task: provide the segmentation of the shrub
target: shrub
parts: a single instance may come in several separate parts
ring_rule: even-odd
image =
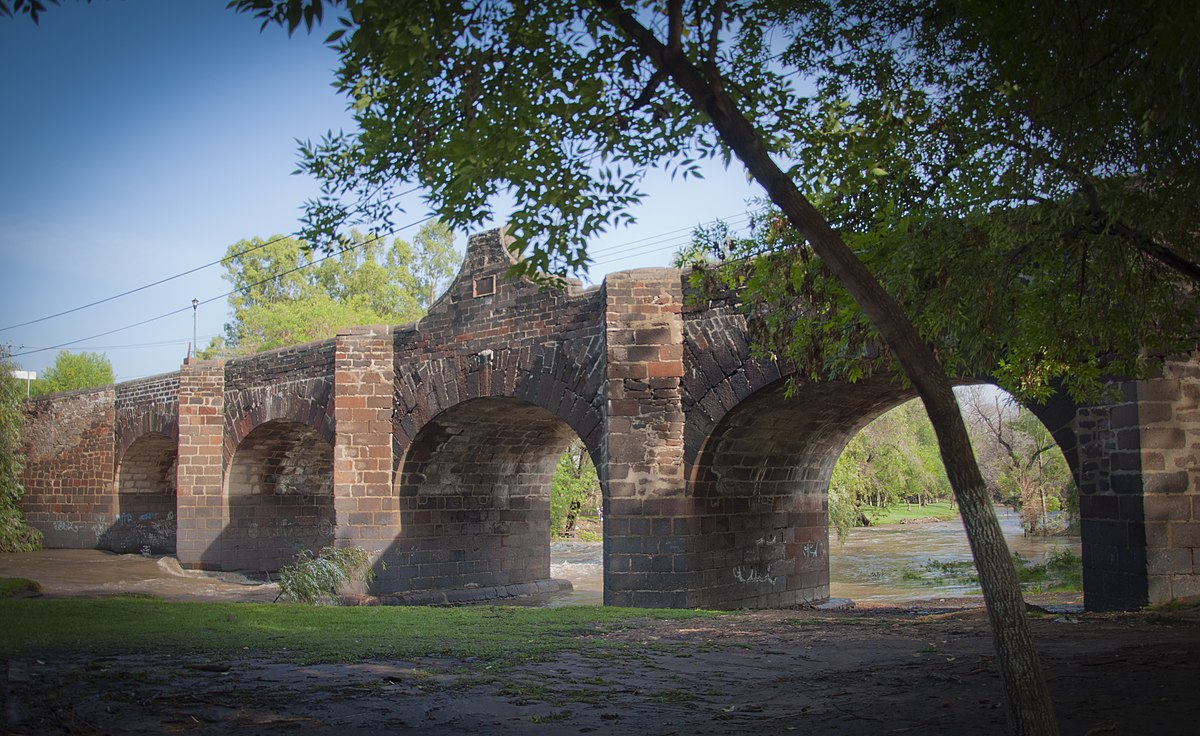
[[[280,596],[296,602],[311,604],[335,598],[346,585],[355,582],[369,583],[375,576],[368,553],[360,547],[325,547],[314,556],[311,551],[306,550],[297,555],[296,562],[280,570]]]

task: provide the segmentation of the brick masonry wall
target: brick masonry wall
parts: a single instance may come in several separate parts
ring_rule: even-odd
[[[1074,452],[1064,446],[1064,455],[1074,470],[1079,488],[1085,604],[1089,610],[1117,610],[1140,607],[1146,604],[1146,569],[1140,465],[1140,437],[1135,385],[1128,382],[1112,386],[1116,400],[1102,405],[1074,407],[1073,425],[1077,446]]]
[[[389,553],[387,577],[380,581],[386,592],[446,587],[505,586],[549,578],[549,490],[556,463],[574,435],[562,421],[545,410],[514,398],[495,397],[464,402],[439,415],[422,431],[408,453],[398,487],[402,533]]]
[[[133,553],[144,552],[174,555],[176,551],[176,491],[178,438],[154,432],[149,432],[138,437],[124,452],[117,462],[117,514],[115,522],[102,541],[101,547],[118,553]]]
[[[294,561],[300,551],[314,552],[334,542],[337,521],[334,507],[333,448],[336,436],[334,410],[336,340],[327,340],[273,350],[229,361],[224,368],[222,459],[227,478],[225,486],[226,524],[206,552],[206,564],[219,569],[273,572]]]
[[[696,552],[698,605],[717,607],[780,607],[825,600],[829,594],[829,549],[827,491],[832,468],[849,438],[876,416],[909,397],[908,392],[885,375],[855,383],[796,384],[792,397],[786,394],[789,371],[773,362],[755,359],[750,354],[744,317],[730,309],[720,307],[684,313],[685,364],[683,403],[686,417],[684,457],[699,531],[691,545]]]
[[[228,509],[228,523],[210,550],[222,569],[274,572],[293,562],[298,554],[305,551],[314,552],[332,543],[334,538],[333,448],[328,440],[306,425],[287,418],[270,420],[256,427],[240,443],[225,473],[225,498]]]
[[[399,532],[384,557],[388,571],[377,583],[386,593],[444,586],[504,586],[546,578],[549,573],[549,481],[554,465],[573,435],[579,437],[597,459],[603,430],[604,340],[600,292],[569,284],[565,290],[549,289],[507,274],[513,261],[498,230],[472,236],[461,271],[424,320],[394,329],[395,368],[393,458],[401,519]]]
[[[605,442],[602,463],[597,466],[606,487],[604,540],[606,605],[682,607],[695,605],[695,558],[688,544],[698,531],[685,486],[681,381],[684,375],[682,318],[683,299],[678,270],[670,269],[643,269],[608,275],[604,285],[607,368],[605,391],[607,402]]]
[[[1162,378],[1137,383],[1138,415],[1148,581],[1148,602],[1155,604],[1174,599],[1200,597],[1200,442],[1200,353],[1170,359],[1165,363]]]
[[[224,365],[222,361],[191,361],[182,367],[180,374],[179,413],[179,440],[177,474],[177,555],[181,566],[202,569],[223,569],[222,551],[217,543],[228,523],[229,513],[224,494]]]
[[[231,392],[268,385],[285,384],[318,376],[332,376],[334,371],[336,346],[332,339],[276,349],[230,360],[225,367],[225,390]]]
[[[473,236],[462,271],[428,316],[412,326],[353,329],[333,340],[274,351],[229,362],[190,362],[179,372],[96,391],[60,395],[29,404],[26,512],[53,546],[107,546],[130,551],[147,540],[168,550],[169,529],[138,526],[177,510],[177,556],[188,567],[275,569],[300,548],[315,548],[329,540],[366,547],[378,558],[383,593],[460,586],[502,589],[548,575],[548,486],[556,458],[574,436],[582,439],[600,472],[605,500],[606,602],[621,605],[688,606],[775,606],[817,600],[828,594],[827,486],[832,465],[847,439],[873,416],[908,396],[883,376],[856,384],[801,385],[793,397],[782,395],[786,369],[749,356],[745,323],[726,299],[689,305],[679,271],[655,268],[611,275],[601,289],[549,290],[506,273],[512,261],[500,231]],[[1119,400],[1103,406],[1078,408],[1062,397],[1034,410],[1053,432],[1080,482],[1088,607],[1121,608],[1195,594],[1200,520],[1195,479],[1200,372],[1195,355],[1168,361],[1162,379],[1121,385]]]
[[[115,416],[114,427],[117,462],[121,462],[127,448],[141,437],[149,433],[158,433],[173,438],[178,437],[178,411],[179,375],[175,373],[150,377],[120,384],[115,387]]]
[[[26,403],[23,442],[27,461],[21,477],[25,490],[22,505],[28,522],[43,533],[46,547],[95,548],[115,521],[116,499],[114,476],[114,389],[110,387],[54,395]]]
[[[175,554],[177,533],[175,481],[177,467],[179,373],[159,375],[119,384],[115,387],[114,431],[118,491],[116,520],[101,542],[103,548],[119,553],[149,552],[153,554]]]
[[[385,579],[389,571],[381,563],[400,526],[399,508],[393,489],[393,439],[392,402],[395,380],[392,333],[388,326],[360,327],[340,333],[336,340],[334,419],[337,430],[333,454],[333,486],[335,490],[336,536],[338,545],[361,546],[371,554],[377,576]]]

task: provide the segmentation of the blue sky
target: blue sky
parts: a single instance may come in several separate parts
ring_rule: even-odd
[[[314,181],[290,174],[296,167],[296,139],[317,138],[327,130],[353,127],[343,101],[330,86],[337,56],[321,44],[322,34],[288,36],[276,27],[260,32],[258,21],[225,10],[226,0],[98,0],[92,5],[67,1],[63,7],[50,9],[36,27],[24,17],[0,21],[0,329],[71,309],[216,261],[237,240],[295,231],[301,203],[317,191]],[[109,357],[119,381],[179,369],[193,332],[191,299],[206,301],[228,291],[219,265],[150,289],[57,318],[0,331],[0,344],[10,344],[21,368],[40,371],[53,362],[57,345],[88,338],[61,349],[101,351]],[[736,217],[745,211],[747,199],[758,195],[741,174],[713,166],[703,181],[673,182],[665,174],[650,177],[636,226],[612,233],[592,244],[594,283],[614,270],[666,265],[693,225],[719,217]],[[201,346],[221,331],[229,313],[223,298],[199,307],[196,328]],[[181,312],[136,328],[94,336],[175,310]],[[416,193],[405,207],[414,222],[426,213]]]

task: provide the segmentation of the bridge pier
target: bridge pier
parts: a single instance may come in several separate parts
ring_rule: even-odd
[[[394,377],[392,330],[387,325],[356,328],[339,333],[336,338],[333,407],[335,433],[332,476],[333,500],[336,515],[335,536],[337,546],[359,546],[370,554],[377,577],[385,578],[390,573],[381,562],[400,525],[399,503],[392,489],[393,439],[392,416]]]
[[[180,368],[178,402],[179,444],[176,483],[177,501],[177,557],[184,568],[224,570],[217,543],[229,524],[228,504],[225,497],[224,410],[225,365],[221,360],[199,361],[190,359]]]
[[[683,468],[683,430],[685,421],[680,388],[683,372],[682,321],[682,292],[678,272],[670,269],[646,269],[610,275],[605,282],[606,406],[603,460],[598,469],[604,490],[604,600],[607,605],[654,607],[688,607],[696,605],[694,553],[691,545],[698,528],[691,514]]]

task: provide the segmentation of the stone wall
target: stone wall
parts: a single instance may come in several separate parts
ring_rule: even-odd
[[[223,569],[221,552],[216,543],[228,525],[229,514],[224,492],[224,457],[222,452],[225,420],[224,393],[224,364],[220,360],[208,361],[190,361],[183,366],[180,373],[179,412],[179,438],[176,489],[177,493],[177,556],[182,566],[203,569]]]
[[[99,545],[115,521],[116,499],[114,476],[114,388],[110,387],[60,394],[33,400],[26,404],[23,443],[27,461],[22,476],[26,492],[22,505],[28,523],[43,532],[46,547],[90,548]]]
[[[109,530],[101,547],[119,553],[176,554],[176,491],[178,438],[155,432],[149,432],[138,437],[124,452],[118,461],[117,476],[117,511],[116,522]]]
[[[345,331],[336,337],[334,416],[336,431],[332,473],[337,543],[362,547],[370,553],[377,575],[385,578],[388,572],[382,561],[400,526],[398,502],[393,491],[393,442],[392,399],[395,382],[392,333],[388,326],[371,326]]]
[[[698,530],[687,493],[684,472],[684,420],[681,387],[684,371],[681,312],[684,304],[678,271],[671,269],[644,269],[609,275],[605,282],[606,397],[607,401],[604,453],[598,471],[607,492],[604,505],[605,603],[609,605],[675,607],[695,605],[694,557],[688,543]]]
[[[1138,421],[1140,432],[1140,467],[1144,509],[1149,601],[1157,603],[1174,599],[1200,597],[1200,353],[1166,360],[1162,379],[1137,383]]]

